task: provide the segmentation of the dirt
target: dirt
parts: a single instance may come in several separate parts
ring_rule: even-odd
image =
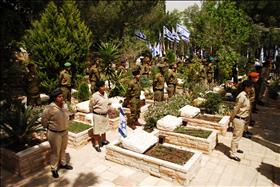
[[[191,152],[185,151],[170,147],[163,146],[163,145],[158,144],[156,145],[144,153],[146,155],[157,158],[163,160],[171,162],[176,164],[183,165],[193,156],[193,153]]]
[[[209,116],[201,114],[197,116],[194,118],[204,120],[206,121],[217,122],[217,123],[223,118],[214,116]]]

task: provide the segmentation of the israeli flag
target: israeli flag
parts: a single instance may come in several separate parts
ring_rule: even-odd
[[[174,28],[172,28],[172,35],[176,43],[179,43],[180,42],[180,38],[178,34],[175,32]]]
[[[127,137],[127,133],[126,124],[125,114],[122,107],[120,107],[119,110],[120,114],[119,117],[119,121],[120,119],[119,124],[118,131],[120,135],[122,138],[126,138]]]
[[[176,31],[181,38],[185,41],[189,41],[190,32],[185,26],[178,24],[176,24]]]
[[[170,30],[168,30],[168,28],[164,26],[163,27],[163,34],[164,38],[167,38],[168,40],[173,42],[174,40],[174,38]]]
[[[276,57],[279,55],[277,46],[275,46],[274,60],[275,61],[276,61]]]
[[[264,57],[264,50],[265,49],[261,48],[260,58],[260,62],[263,63],[265,62]]]
[[[139,31],[138,29],[136,32],[135,30],[135,35],[138,39],[143,40],[145,40],[146,42],[147,39],[144,33]]]

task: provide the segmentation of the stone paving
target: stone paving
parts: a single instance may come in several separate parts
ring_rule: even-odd
[[[241,138],[240,147],[245,153],[239,155],[242,162],[237,162],[228,158],[228,154],[232,133],[227,131],[226,136],[219,136],[219,143],[210,155],[203,154],[202,166],[194,179],[190,182],[188,186],[280,186],[280,121],[280,101],[267,100],[268,107],[259,107],[258,113],[253,115],[257,125],[250,129],[255,134],[252,139]],[[1,186],[48,186],[52,187],[69,186],[79,187],[86,186],[181,186],[175,183],[152,176],[134,168],[121,165],[105,160],[105,148],[103,147],[101,153],[97,153],[93,148],[91,144],[78,148],[68,148],[67,151],[70,156],[70,161],[75,170],[67,171],[59,170],[60,179],[53,179],[48,166],[43,170],[24,179],[14,176],[5,170],[1,169]],[[118,138],[117,131],[110,131],[107,138],[112,141]]]

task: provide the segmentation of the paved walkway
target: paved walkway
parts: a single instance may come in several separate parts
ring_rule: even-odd
[[[257,124],[250,130],[256,135],[251,139],[241,138],[240,147],[245,153],[240,154],[241,162],[237,162],[228,158],[228,154],[232,133],[228,131],[225,137],[219,136],[219,143],[214,151],[209,155],[203,155],[202,166],[196,177],[192,180],[188,186],[280,186],[280,103],[278,98],[278,101],[268,100],[268,107],[259,107],[259,112],[253,116]],[[58,180],[52,178],[48,167],[41,171],[29,177],[22,179],[16,176],[12,176],[9,172],[1,169],[1,186],[24,186],[28,187],[35,186],[48,186],[52,187],[69,186],[79,187],[86,186],[181,186],[175,183],[151,176],[136,169],[118,164],[105,160],[105,148],[102,148],[102,153],[97,153],[89,143],[87,145],[77,149],[68,148],[72,166],[73,164],[75,170],[69,171],[59,171],[60,177]],[[116,131],[110,131],[108,134],[109,140],[116,140],[118,136]]]

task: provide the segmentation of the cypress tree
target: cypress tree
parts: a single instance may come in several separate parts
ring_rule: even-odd
[[[76,80],[77,74],[83,74],[86,63],[85,62],[90,48],[92,44],[91,40],[92,36],[91,32],[80,18],[80,13],[75,2],[71,1],[64,1],[61,8],[57,7],[54,2],[50,2],[42,14],[39,20],[32,21],[32,26],[25,34],[22,42],[30,54],[31,58],[34,60],[38,67],[39,73],[39,77],[41,80],[41,86],[46,93],[49,93],[58,86],[58,77],[59,73],[63,68],[64,62],[70,62],[73,75],[73,80]]]

